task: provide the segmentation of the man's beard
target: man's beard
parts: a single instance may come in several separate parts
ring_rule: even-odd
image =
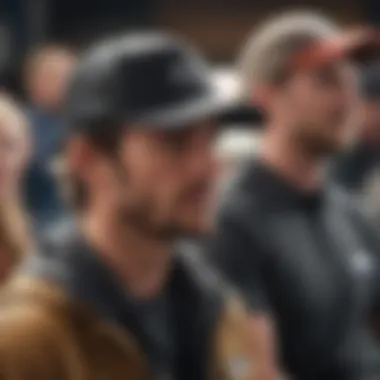
[[[154,210],[157,208],[153,200],[147,198],[142,199],[140,195],[139,199],[135,199],[132,204],[126,203],[120,205],[117,212],[117,217],[120,224],[129,226],[137,232],[148,239],[165,242],[170,242],[182,238],[191,238],[199,236],[203,234],[197,230],[191,230],[183,228],[180,224],[173,219],[164,221],[157,221],[154,215]],[[125,183],[128,187],[126,172],[125,169],[119,166],[118,174],[120,182],[123,186]],[[200,187],[204,186],[204,183],[199,183],[192,191],[196,190]]]
[[[146,203],[137,205],[131,208],[127,206],[120,207],[118,214],[118,219],[121,224],[129,226],[147,239],[164,242],[173,242],[178,239],[185,238],[192,238],[197,237],[202,234],[198,231],[192,231],[183,228],[177,223],[173,221],[168,221],[159,223],[153,220],[154,218],[150,217],[152,214],[152,205],[147,202]]]
[[[132,204],[122,203],[117,211],[117,217],[119,225],[126,225],[133,229],[138,233],[148,239],[159,241],[169,242],[175,239],[179,232],[177,229],[170,226],[158,226],[153,221],[151,217],[151,211],[154,207],[154,204],[148,200],[136,200]],[[117,162],[116,168],[121,187],[128,186],[128,176],[124,167],[120,166],[120,162]]]
[[[313,159],[326,159],[332,156],[338,152],[342,149],[341,144],[333,139],[330,140],[322,136],[304,135],[299,135],[297,141],[298,149],[302,152],[304,156]]]

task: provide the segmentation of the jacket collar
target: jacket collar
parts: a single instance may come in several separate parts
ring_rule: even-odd
[[[98,255],[75,230],[65,234],[65,237],[60,239],[57,247],[49,246],[50,256],[43,252],[30,260],[23,269],[24,273],[55,283],[72,299],[87,307],[104,319],[111,323],[127,329],[133,332],[143,349],[149,345],[149,338],[134,313],[133,309],[128,304],[126,292],[113,274],[102,262]],[[213,283],[208,276],[203,265],[191,257],[192,252],[181,247],[173,255],[173,263],[170,281],[170,293],[174,300],[177,324],[174,328],[179,345],[181,345],[179,363],[180,379],[202,379],[208,371],[207,355],[217,321],[222,313],[223,300]]]

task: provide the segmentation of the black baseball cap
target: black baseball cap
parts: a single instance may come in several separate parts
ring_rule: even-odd
[[[98,44],[87,52],[80,61],[69,85],[65,113],[71,131],[89,132],[93,123],[103,122],[104,128],[108,127],[107,122],[122,124],[144,128],[173,130],[190,125],[199,120],[210,117],[233,117],[235,110],[241,111],[237,95],[223,93],[214,81],[207,63],[193,49],[178,39],[164,34],[150,32],[122,35]]]

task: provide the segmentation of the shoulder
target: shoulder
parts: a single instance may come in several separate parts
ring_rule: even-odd
[[[261,182],[261,173],[255,161],[244,164],[240,169],[221,203],[215,219],[215,230],[210,239],[206,255],[217,262],[226,261],[226,265],[230,265],[231,261],[239,266],[243,263],[242,256],[247,257],[247,252],[253,252],[255,256],[260,255],[266,240],[269,230],[270,224],[265,222],[270,220],[275,213],[275,208],[268,204],[268,196],[264,192]]]
[[[67,319],[70,314],[70,310],[71,304],[65,293],[57,286],[42,279],[31,277],[21,273],[15,275],[1,291],[0,296],[0,320],[1,338],[4,338],[3,330],[9,326],[11,331],[29,333],[31,337],[35,338],[54,337],[60,335],[50,334],[57,328],[61,329],[66,323]],[[41,329],[43,325],[47,329]]]
[[[256,161],[248,161],[241,165],[226,189],[220,201],[215,219],[218,230],[225,225],[229,228],[234,229],[236,225],[242,226],[251,224],[260,219],[262,200],[262,190],[260,184],[260,175]]]
[[[14,346],[22,346],[22,343],[29,342],[34,346],[40,343],[43,347],[43,342],[49,340],[53,340],[58,337],[61,323],[48,308],[41,304],[33,302],[25,299],[21,300],[9,300],[8,297],[13,297],[14,293],[10,291],[8,295],[6,288],[2,294],[0,320],[0,341],[1,351],[4,352],[4,348],[9,349]]]
[[[66,312],[68,305],[63,294],[46,283],[19,276],[12,280],[2,291],[0,298],[0,363],[7,363],[6,370],[10,372],[4,377],[11,380],[16,372],[17,379],[38,378],[58,378],[72,366],[73,370],[80,372],[82,367],[79,359],[75,359],[77,348],[72,330],[70,328],[66,318]],[[70,378],[68,372],[66,378]]]

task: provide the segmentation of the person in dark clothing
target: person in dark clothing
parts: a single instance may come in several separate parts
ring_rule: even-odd
[[[70,223],[54,239],[44,242],[44,250],[51,254],[35,256],[16,276],[4,291],[0,308],[0,377],[5,380],[54,379],[70,380],[109,379],[244,380],[255,379],[251,343],[247,338],[247,318],[243,305],[201,261],[192,259],[193,247],[174,243],[178,238],[203,232],[207,225],[205,215],[214,170],[213,147],[220,116],[232,108],[234,100],[221,96],[210,79],[208,67],[191,48],[169,36],[155,33],[147,33],[117,37],[99,44],[84,55],[69,86],[66,114],[70,126],[64,160],[71,189],[68,195],[77,215],[76,222]]]
[[[332,181],[344,190],[349,192],[357,197],[372,215],[378,219],[380,210],[380,200],[377,194],[378,189],[380,162],[380,63],[376,62],[366,66],[362,69],[359,82],[360,94],[360,105],[359,128],[358,135],[353,144],[337,156],[332,165],[330,177]]]
[[[380,378],[380,348],[368,323],[371,317],[378,317],[380,287],[378,282],[380,267],[380,243],[363,215],[351,200],[338,190],[324,185],[324,170],[329,157],[344,146],[352,128],[349,122],[357,107],[355,71],[350,58],[367,57],[376,46],[371,34],[363,31],[344,37],[330,21],[313,13],[297,12],[283,15],[270,21],[254,34],[243,54],[241,63],[246,94],[260,105],[267,117],[260,154],[257,159],[248,162],[236,177],[218,212],[216,231],[209,248],[210,261],[225,274],[245,298],[250,311],[252,332],[256,339],[273,340],[267,351],[273,359],[266,364],[269,372],[278,352],[274,349],[277,337],[279,345],[279,365],[293,380],[366,380]]]
[[[25,90],[27,97],[27,114],[31,128],[33,147],[33,155],[25,177],[23,193],[26,206],[37,228],[41,230],[46,227],[66,216],[66,208],[62,200],[54,174],[50,166],[55,153],[55,147],[62,142],[64,137],[63,122],[61,113],[68,80],[75,66],[76,58],[74,54],[66,48],[53,45],[48,45],[40,48],[30,54],[26,61],[25,70]]]

